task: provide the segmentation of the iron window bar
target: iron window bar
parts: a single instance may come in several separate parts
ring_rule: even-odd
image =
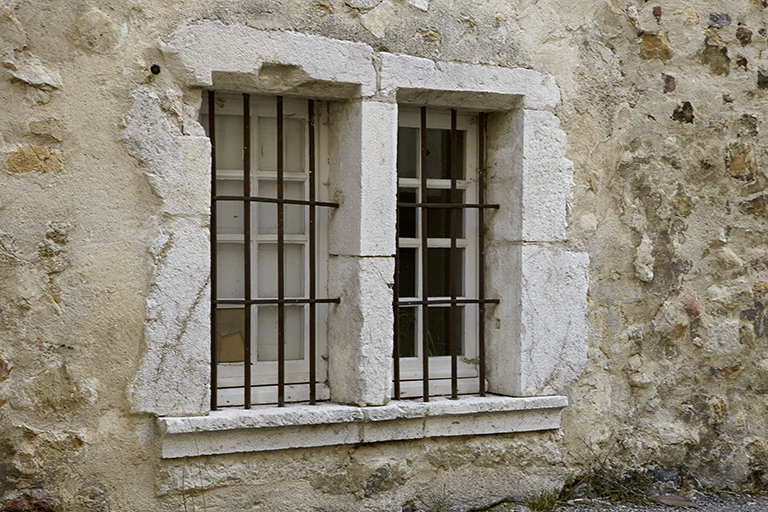
[[[458,347],[461,334],[458,319],[458,305],[478,304],[478,362],[479,396],[485,396],[486,357],[485,350],[485,304],[499,304],[499,299],[487,299],[485,295],[485,252],[484,241],[485,223],[484,214],[487,209],[498,209],[500,205],[485,203],[485,135],[486,113],[480,113],[478,117],[478,203],[462,203],[458,186],[458,148],[457,109],[451,109],[449,162],[450,170],[450,203],[432,203],[427,200],[427,107],[420,107],[420,130],[421,176],[420,183],[421,193],[420,202],[401,201],[400,189],[398,185],[394,297],[393,301],[394,315],[394,393],[396,400],[401,395],[400,357],[400,306],[416,306],[421,308],[422,336],[422,397],[425,402],[429,402],[429,306],[449,305],[449,342],[451,365],[451,399],[458,399]],[[421,299],[400,299],[400,211],[402,207],[414,208],[420,211],[421,225]],[[449,213],[449,235],[450,239],[449,260],[449,299],[429,299],[428,232],[428,210],[447,209]],[[461,271],[457,241],[461,230],[461,210],[478,209],[478,219],[477,298],[459,298],[457,281]]]
[[[253,305],[278,305],[277,403],[279,407],[285,407],[285,304],[306,304],[309,308],[309,404],[315,404],[317,399],[316,376],[317,339],[316,304],[340,303],[340,298],[318,298],[316,284],[316,207],[338,207],[338,203],[316,200],[315,111],[314,100],[307,100],[308,118],[308,155],[309,200],[288,199],[284,197],[284,161],[283,96],[276,96],[277,152],[277,198],[252,196],[250,188],[251,172],[250,95],[243,93],[243,195],[217,195],[217,188],[215,91],[208,91],[208,128],[211,146],[211,303],[211,410],[218,409],[218,361],[217,314],[219,305],[244,305],[243,381],[244,409],[251,409],[251,362],[252,358],[251,339],[251,317]],[[218,289],[217,247],[218,243],[217,223],[218,203],[224,201],[242,203],[244,214],[243,236],[244,240],[244,299],[221,299],[217,297]],[[250,245],[251,233],[250,206],[252,202],[277,204],[277,298],[252,298],[251,253]],[[308,298],[285,298],[284,242],[285,224],[284,205],[308,206],[309,224],[308,228],[309,294]]]

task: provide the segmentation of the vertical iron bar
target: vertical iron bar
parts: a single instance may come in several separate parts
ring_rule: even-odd
[[[460,333],[457,327],[457,283],[461,272],[458,266],[457,234],[457,218],[461,210],[453,205],[449,210],[450,252],[450,267],[449,285],[451,300],[449,315],[449,332],[451,363],[451,399],[458,399],[458,341]],[[457,187],[457,143],[457,111],[452,108],[451,113],[450,146],[450,175],[451,179],[450,198],[451,203],[455,205],[459,202]]]
[[[309,170],[309,231],[309,296],[310,300],[309,309],[309,403],[316,404],[316,305],[314,301],[316,297],[315,252],[315,233],[316,211],[315,202],[316,198],[315,185],[315,131],[314,102],[311,98],[308,102]]]
[[[244,308],[244,360],[243,364],[244,378],[244,409],[251,409],[251,317],[252,307],[249,303]],[[245,197],[251,196],[250,173],[251,148],[250,139],[250,98],[248,94],[243,94],[243,193]],[[250,201],[244,199],[243,204],[244,211],[243,215],[244,219],[244,292],[246,301],[251,300],[251,226]]]
[[[394,344],[393,349],[394,399],[400,399],[400,359],[399,314],[399,283],[400,275],[399,240],[400,226],[399,205],[400,199],[399,186],[399,180],[398,182],[396,193],[396,235],[395,240],[396,244],[395,251],[395,259],[393,297],[393,311],[394,315],[393,324],[393,330],[394,334],[393,339]],[[399,179],[399,175],[396,179]]]
[[[211,410],[217,410],[217,372],[218,368],[217,315],[217,306],[216,302],[217,296],[217,201],[212,199],[211,204],[210,236],[211,252],[211,356]],[[208,91],[208,106],[209,136],[211,144],[211,197],[216,197],[216,148],[215,125],[215,91]]]
[[[486,114],[482,111],[479,115],[478,132],[479,141],[478,148],[478,203],[480,207],[477,212],[478,216],[478,296],[479,300],[478,313],[479,387],[479,396],[485,396],[485,375],[486,371],[485,346],[485,259],[484,241],[485,219],[485,134]]]
[[[424,303],[422,307],[422,360],[423,402],[429,402],[429,330],[428,285],[428,254],[427,210],[425,206],[420,206],[421,220],[422,280],[422,299]],[[421,205],[426,205],[427,201],[427,114],[426,107],[421,107],[420,123],[421,147]]]
[[[278,407],[284,407],[285,403],[285,307],[283,301],[284,295],[284,205],[282,201],[284,197],[283,182],[283,143],[283,96],[277,96],[277,200],[277,233],[278,237],[277,250],[278,294]]]

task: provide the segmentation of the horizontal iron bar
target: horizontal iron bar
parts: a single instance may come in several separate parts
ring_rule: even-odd
[[[212,300],[213,304],[232,305],[243,305],[260,304],[264,305],[279,304],[301,304],[324,303],[340,303],[340,298],[317,298],[313,299],[307,298],[296,298],[270,299],[252,299],[248,300],[238,299],[220,299]]]
[[[420,305],[428,305],[471,304],[499,304],[501,300],[497,299],[433,299],[431,300],[401,300],[395,301],[395,305],[399,306]]]
[[[484,205],[480,204],[458,203],[398,203],[398,207],[415,207],[438,208],[477,208],[500,209],[500,204],[486,204]]]
[[[213,196],[212,199],[216,201],[242,201],[257,202],[272,203],[297,205],[314,206],[339,207],[339,203],[331,202],[314,201],[293,199],[284,199],[260,197],[236,196]]]

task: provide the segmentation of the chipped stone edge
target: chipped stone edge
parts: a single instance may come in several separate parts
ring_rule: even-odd
[[[312,406],[300,405],[279,408],[275,406],[260,406],[250,410],[235,409],[215,411],[204,417],[162,417],[157,420],[162,435],[161,454],[164,459],[233,453],[251,452],[414,439],[449,436],[495,434],[556,429],[560,428],[560,411],[569,404],[565,396],[524,397],[526,398],[491,396],[487,397],[468,397],[457,400],[435,398],[429,403],[413,401],[394,401],[385,406],[366,408],[329,403]]]

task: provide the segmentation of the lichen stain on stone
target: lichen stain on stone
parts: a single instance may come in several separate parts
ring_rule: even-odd
[[[735,361],[735,362],[727,366],[719,368],[713,367],[712,372],[713,377],[718,380],[725,380],[733,378],[739,375],[743,369],[743,363],[740,361]]]
[[[725,418],[727,414],[728,410],[727,402],[724,398],[720,397],[712,397],[708,402],[710,417],[710,423],[714,424],[721,423]]]
[[[672,208],[676,214],[682,217],[687,217],[693,209],[693,200],[682,185],[683,184],[678,184],[678,188],[676,193],[671,202]]]
[[[736,34],[736,38],[740,41],[741,46],[745,46],[749,45],[752,41],[753,32],[749,29],[745,27],[741,26],[737,28]]]
[[[728,76],[730,71],[730,59],[728,56],[727,47],[714,45],[705,45],[705,49],[702,51],[701,56],[702,63],[708,65],[712,74]]]
[[[751,144],[733,143],[729,145],[725,158],[726,166],[729,172],[732,177],[742,181],[751,181],[756,178],[757,170],[757,163],[754,148]]]
[[[431,29],[430,29],[426,31],[427,32],[417,34],[426,40],[432,42],[439,44],[441,41],[441,37],[439,33]]]
[[[682,123],[693,123],[695,118],[693,106],[689,101],[684,102],[674,110],[671,119],[678,121]]]
[[[669,60],[672,56],[672,47],[666,35],[652,34],[641,34],[641,49],[640,54],[641,58],[649,60],[653,58],[658,58],[663,61]]]
[[[8,171],[15,174],[21,174],[33,171],[43,174],[50,172],[57,173],[61,171],[62,167],[62,159],[60,154],[54,150],[44,146],[32,145],[20,147],[17,151],[7,154],[7,161],[6,166]]]

